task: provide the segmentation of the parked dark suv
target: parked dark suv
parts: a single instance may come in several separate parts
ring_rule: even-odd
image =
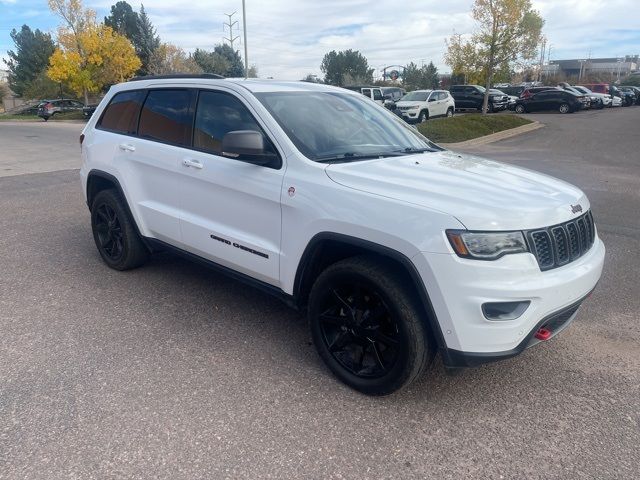
[[[84,106],[82,103],[74,100],[64,99],[58,99],[54,100],[46,100],[39,104],[38,107],[37,115],[46,121],[54,115],[60,113],[74,111],[81,111]]]
[[[552,110],[556,110],[563,114],[577,111],[586,107],[587,97],[577,95],[569,91],[558,89],[553,89],[536,93],[528,97],[518,99],[514,108],[517,113],[521,113],[537,111]]]
[[[455,101],[456,109],[473,109],[482,110],[485,91],[484,87],[477,85],[455,85],[450,87],[450,93]],[[488,108],[489,112],[493,112],[507,109],[509,97],[507,95],[495,94],[490,94],[489,99]]]

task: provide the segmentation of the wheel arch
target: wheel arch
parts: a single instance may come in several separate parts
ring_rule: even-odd
[[[149,249],[150,247],[139,227],[137,218],[133,213],[126,195],[117,177],[111,174],[101,170],[92,169],[87,176],[86,195],[88,208],[91,212],[92,205],[96,195],[101,191],[108,189],[115,189],[122,198],[127,213],[130,217],[135,230],[138,235]]]
[[[320,272],[332,264],[345,258],[360,255],[373,255],[397,267],[401,274],[405,275],[422,308],[428,327],[439,350],[446,349],[446,344],[434,309],[426,287],[417,269],[409,257],[392,248],[353,236],[331,232],[322,232],[315,235],[308,243],[302,255],[296,271],[293,289],[293,295],[297,305],[301,310],[305,308],[313,282]]]

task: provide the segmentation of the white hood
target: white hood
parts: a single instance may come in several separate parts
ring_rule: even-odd
[[[418,107],[422,106],[425,102],[417,101],[399,101],[395,104],[399,107]]]
[[[537,172],[473,156],[443,151],[347,163],[329,165],[326,170],[327,175],[338,184],[355,189],[419,205],[450,214],[471,230],[518,230],[545,227],[566,221],[581,214],[572,212],[572,205],[580,205],[585,213],[589,207],[589,202],[583,192],[568,183]]]

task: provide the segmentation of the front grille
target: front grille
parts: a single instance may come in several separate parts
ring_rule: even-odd
[[[592,215],[590,211],[577,218],[562,224],[540,229],[532,230],[525,232],[530,249],[537,259],[540,269],[544,271],[562,266],[582,256],[592,247],[595,240],[595,229]]]

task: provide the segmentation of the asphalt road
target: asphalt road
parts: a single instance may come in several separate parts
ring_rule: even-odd
[[[158,255],[144,268],[124,273],[109,270],[100,260],[94,246],[77,174],[78,163],[78,124],[0,124],[0,171],[14,164],[29,172],[45,161],[34,157],[36,138],[57,156],[47,166],[60,171],[0,177],[0,479],[164,478],[171,479],[224,478],[328,478],[635,479],[640,477],[640,239],[640,161],[638,133],[640,107],[568,115],[537,115],[548,126],[531,133],[476,149],[484,155],[549,173],[581,186],[590,197],[597,225],[608,249],[605,273],[597,290],[584,305],[576,321],[562,335],[511,360],[466,371],[456,377],[445,376],[439,363],[409,389],[385,398],[369,398],[340,385],[324,368],[310,343],[304,320],[277,300],[169,254]]]

